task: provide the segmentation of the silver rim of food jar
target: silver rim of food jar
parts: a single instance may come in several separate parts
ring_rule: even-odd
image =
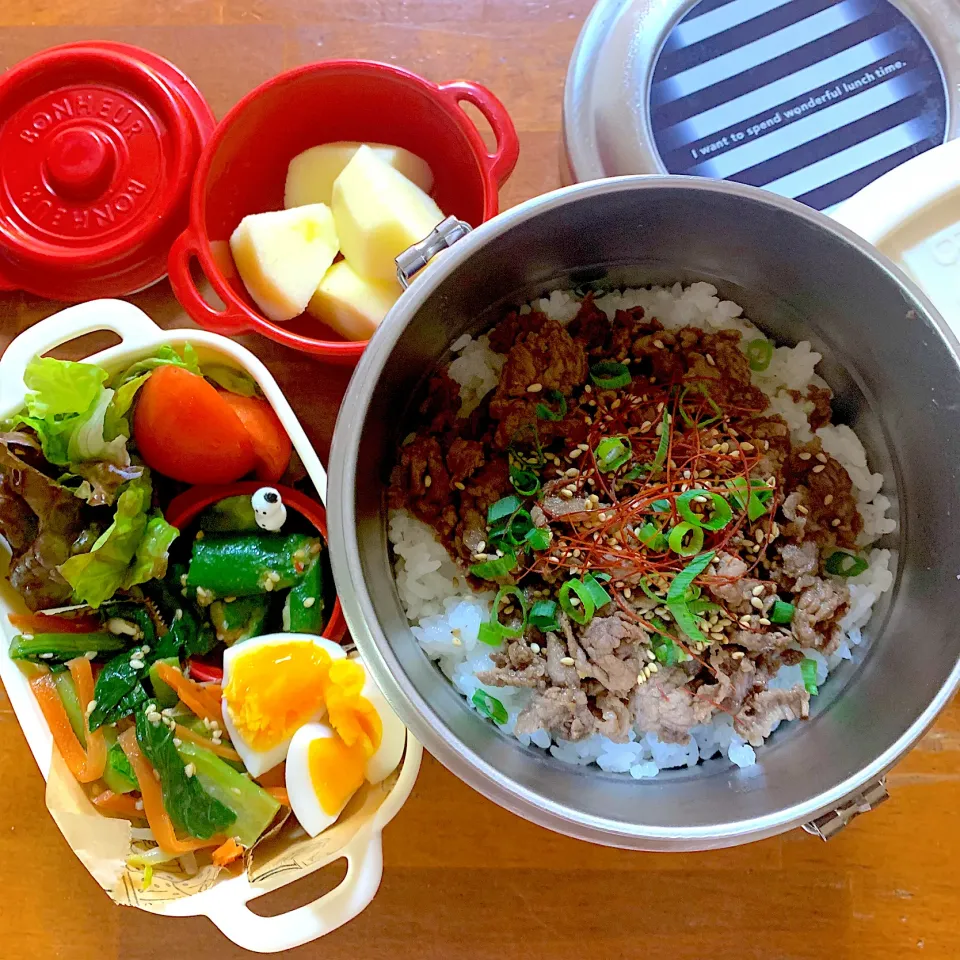
[[[471,259],[475,252],[522,222],[572,201],[620,191],[631,186],[717,192],[774,206],[793,218],[803,218],[841,238],[888,275],[919,305],[951,346],[955,364],[960,365],[960,344],[925,295],[897,266],[855,234],[813,209],[758,189],[724,181],[658,175],[619,177],[566,187],[518,205],[463,237],[409,288],[372,339],[353,376],[338,418],[330,454],[328,516],[332,568],[347,623],[366,664],[397,713],[425,748],[461,779],[501,806],[554,831],[603,844],[637,849],[686,850],[730,846],[778,834],[840,808],[856,797],[851,813],[881,801],[876,788],[885,774],[934,721],[960,684],[960,659],[955,662],[946,681],[905,731],[881,754],[831,788],[792,806],[752,819],[688,827],[633,824],[582,813],[525,788],[464,745],[443,722],[407,678],[389,638],[378,623],[361,556],[355,497],[358,483],[386,483],[384,476],[357,478],[357,465],[360,441],[378,379],[398,340],[425,302],[443,282]],[[384,510],[380,516],[384,549],[389,551]],[[382,594],[383,584],[373,585]]]

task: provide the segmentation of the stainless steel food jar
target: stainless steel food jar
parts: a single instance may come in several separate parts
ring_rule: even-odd
[[[399,715],[426,747],[457,775],[503,806],[554,830],[602,843],[640,849],[679,850],[733,845],[771,835],[818,818],[824,833],[884,794],[877,782],[933,721],[960,681],[960,643],[955,614],[960,596],[960,546],[955,523],[960,514],[960,362],[957,341],[919,289],[877,251],[818,212],[765,192],[729,183],[667,177],[629,177],[575,185],[519,205],[464,237],[417,279],[375,335],[355,372],[338,421],[331,455],[329,513],[333,567],[349,625],[364,657]],[[809,721],[783,726],[758,753],[758,765],[741,770],[720,759],[645,781],[564,764],[501,733],[471,709],[419,647],[403,614],[391,571],[385,492],[391,465],[429,373],[449,356],[448,345],[464,332],[482,331],[503,309],[559,287],[587,284],[640,285],[706,278],[765,330],[785,344],[808,339],[825,357],[819,369],[835,391],[837,417],[857,429],[898,510],[899,531],[888,539],[897,559],[895,587],[877,604],[859,660],[839,668],[817,698]]]

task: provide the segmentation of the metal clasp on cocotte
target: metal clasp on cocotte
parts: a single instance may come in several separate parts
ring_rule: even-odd
[[[404,289],[408,288],[415,275],[427,265],[432,258],[466,236],[473,229],[470,225],[451,215],[444,220],[423,240],[407,249],[396,258],[398,280]]]
[[[810,822],[803,824],[804,831],[825,841],[831,839],[859,815],[871,811],[890,798],[886,788],[886,779],[884,777],[869,784],[835,808]]]

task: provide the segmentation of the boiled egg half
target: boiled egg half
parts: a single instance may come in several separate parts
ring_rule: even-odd
[[[333,664],[329,672],[326,691],[327,715],[325,722],[306,724],[297,731],[290,745],[286,765],[286,787],[293,812],[306,832],[314,837],[334,823],[351,798],[364,782],[380,783],[400,764],[405,744],[405,729],[360,661],[352,659]]]
[[[338,644],[320,637],[298,634],[273,634],[249,640],[226,649],[223,658],[224,677],[223,682],[222,709],[226,731],[251,776],[257,778],[286,759],[294,735],[304,725],[323,718],[326,712],[325,693],[331,668],[336,663],[345,659],[345,653]]]

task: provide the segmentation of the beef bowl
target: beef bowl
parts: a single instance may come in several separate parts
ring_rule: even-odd
[[[954,451],[960,441],[960,365],[957,341],[922,293],[878,252],[818,212],[753,188],[684,178],[628,177],[578,185],[526,202],[466,235],[417,280],[372,340],[350,384],[333,440],[329,512],[332,563],[351,632],[395,709],[425,746],[456,774],[498,803],[546,827],[592,841],[637,849],[676,850],[732,846],[802,825],[825,838],[885,797],[884,775],[934,720],[960,680],[953,614],[960,592],[960,546],[945,523],[960,507]]]

